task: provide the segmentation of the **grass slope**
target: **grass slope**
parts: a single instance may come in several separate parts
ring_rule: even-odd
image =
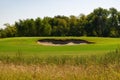
[[[0,54],[10,54],[11,52],[11,56],[13,54],[15,54],[19,52],[24,54],[25,55],[34,55],[32,54],[37,55],[41,55],[39,54],[44,55],[42,54],[51,55],[64,55],[62,54],[67,55],[67,54],[70,55],[86,55],[97,54],[101,54],[111,51],[115,50],[120,44],[120,38],[109,38],[93,37],[18,37],[14,38],[6,38],[0,39]],[[81,39],[86,40],[91,42],[95,42],[95,44],[80,45],[64,46],[45,46],[37,44],[37,40],[41,39],[45,39],[45,38],[62,39]]]

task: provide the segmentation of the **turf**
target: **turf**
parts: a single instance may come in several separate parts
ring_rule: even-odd
[[[6,54],[13,55],[11,54],[21,53],[25,55],[89,55],[93,54],[97,55],[106,53],[114,50],[118,47],[119,47],[120,43],[120,38],[110,38],[94,37],[17,37],[13,38],[6,38],[0,39],[0,54]],[[48,38],[57,39],[80,39],[92,42],[94,42],[94,44],[87,44],[81,45],[77,45],[67,46],[69,45],[63,46],[47,46],[39,45],[37,42],[38,40],[43,39],[50,39]]]

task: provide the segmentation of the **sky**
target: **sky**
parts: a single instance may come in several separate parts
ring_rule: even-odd
[[[112,7],[116,8],[119,12],[120,10],[120,0],[0,0],[0,28],[4,28],[3,24],[7,23],[11,24],[11,25],[15,23],[15,21],[19,21],[19,19],[24,19],[31,18],[36,19],[34,18],[40,17],[42,18],[46,16],[53,17],[57,15],[63,15],[68,16],[73,15],[78,16],[82,13],[87,15],[88,14],[92,12],[95,8],[101,7],[107,9],[111,8]]]

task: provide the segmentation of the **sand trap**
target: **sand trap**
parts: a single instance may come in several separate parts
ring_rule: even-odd
[[[57,46],[70,45],[79,45],[88,44],[92,44],[94,42],[89,42],[85,40],[77,39],[64,39],[66,40],[58,39],[40,39],[42,40],[38,40],[37,43],[41,45],[52,46]]]

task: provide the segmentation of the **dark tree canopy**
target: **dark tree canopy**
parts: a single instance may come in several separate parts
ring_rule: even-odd
[[[7,24],[5,24],[6,28],[4,29],[0,29],[0,36],[1,38],[8,37],[14,37],[31,36],[88,36],[105,37],[120,37],[120,12],[116,10],[118,9],[112,8],[111,8],[108,10],[100,7],[96,9],[94,9],[91,13],[87,15],[81,14],[77,17],[73,15],[69,16],[70,17],[64,16],[59,15],[52,18],[53,17],[44,17],[43,19],[38,17],[39,18],[33,19],[20,20],[13,25]]]

